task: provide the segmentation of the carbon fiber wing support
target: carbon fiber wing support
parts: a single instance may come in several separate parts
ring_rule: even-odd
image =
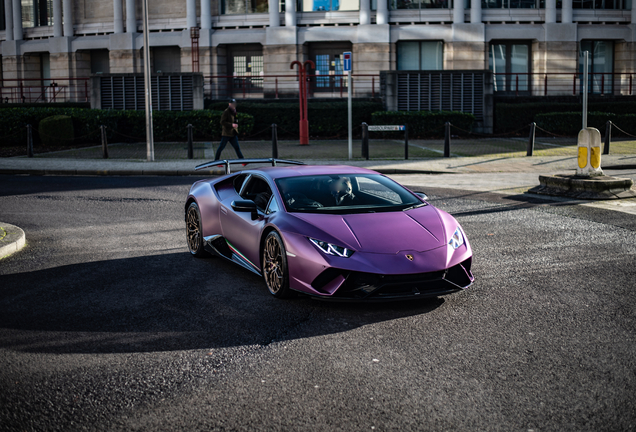
[[[279,164],[300,165],[304,165],[304,162],[298,161],[280,159],[272,158],[264,158],[260,159],[254,158],[256,159],[243,159],[223,160],[219,160],[207,162],[199,165],[195,167],[195,170],[199,170],[211,167],[222,166],[225,168],[225,174],[230,174],[231,172],[230,166],[234,164],[243,164],[245,165],[251,163],[271,163],[271,166],[276,166]]]

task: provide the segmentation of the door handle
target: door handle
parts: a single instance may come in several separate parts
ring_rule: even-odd
[[[221,207],[221,212],[226,215],[227,215],[227,211],[228,211],[226,207],[222,206]]]

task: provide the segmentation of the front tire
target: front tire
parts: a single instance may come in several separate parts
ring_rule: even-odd
[[[280,236],[276,231],[272,231],[266,236],[262,254],[262,274],[268,289],[271,294],[278,298],[287,298],[292,297],[294,293],[289,287],[289,280],[286,251],[282,240]]]
[[[202,230],[200,211],[196,202],[192,202],[186,212],[186,235],[189,252],[196,257],[204,257],[209,255],[204,248]]]

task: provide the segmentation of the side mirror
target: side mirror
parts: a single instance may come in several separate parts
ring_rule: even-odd
[[[426,201],[428,200],[428,198],[427,194],[426,194],[422,192],[415,192],[415,195],[419,196],[422,199]]]
[[[236,200],[231,203],[232,209],[237,212],[247,212],[251,213],[252,220],[256,219],[257,215],[258,215],[257,211],[257,207],[254,201],[248,200]]]

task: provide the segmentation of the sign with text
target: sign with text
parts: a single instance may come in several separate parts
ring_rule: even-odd
[[[350,72],[352,69],[352,53],[350,52],[344,52],[343,55],[343,70],[346,72]]]
[[[403,131],[405,130],[405,126],[403,125],[369,125],[368,128],[369,131]]]

